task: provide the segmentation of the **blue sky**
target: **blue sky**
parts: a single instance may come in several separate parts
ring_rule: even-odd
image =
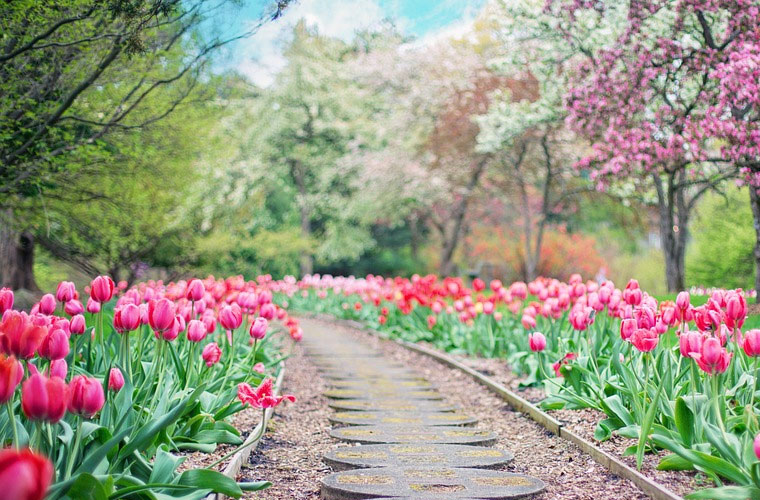
[[[450,32],[455,33],[463,30],[482,7],[486,0],[301,0],[289,7],[281,19],[266,25],[252,37],[238,42],[231,47],[225,60],[219,63],[220,68],[235,68],[256,84],[265,86],[271,84],[275,74],[285,63],[282,54],[282,48],[287,42],[292,27],[301,19],[305,19],[307,23],[318,28],[321,33],[349,41],[357,30],[368,28],[388,18],[393,19],[403,33],[414,36],[422,40]],[[245,7],[225,15],[224,30],[238,31],[256,20],[261,9],[262,0],[248,1]]]

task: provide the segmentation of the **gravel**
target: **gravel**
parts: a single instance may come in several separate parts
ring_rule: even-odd
[[[648,498],[635,485],[607,471],[573,445],[558,438],[518,412],[514,412],[499,398],[466,376],[427,357],[407,350],[401,346],[331,322],[303,318],[301,323],[306,335],[315,328],[327,329],[335,335],[349,335],[382,352],[387,358],[413,368],[438,387],[448,402],[462,406],[465,412],[479,419],[478,427],[496,432],[500,436],[495,447],[512,451],[516,459],[503,470],[531,475],[547,482],[547,491],[535,498],[592,500]],[[273,500],[319,499],[320,479],[333,471],[320,460],[323,454],[343,445],[330,438],[327,401],[321,394],[329,387],[306,356],[301,346],[297,346],[287,364],[284,391],[295,394],[299,398],[296,404],[279,407],[275,413],[270,429],[259,448],[238,479],[250,481],[267,479],[275,484],[264,492],[246,494],[246,498]]]

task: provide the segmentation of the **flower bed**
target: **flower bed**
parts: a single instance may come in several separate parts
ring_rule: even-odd
[[[0,417],[0,429],[5,447],[0,453],[0,486],[6,498],[33,499],[68,497],[102,499],[133,498],[200,499],[213,492],[237,498],[245,491],[267,488],[268,481],[238,483],[214,469],[232,455],[244,444],[239,431],[229,423],[229,418],[249,406],[266,410],[293,396],[278,396],[272,393],[272,372],[278,368],[287,334],[298,341],[303,332],[285,310],[272,303],[268,278],[248,283],[240,277],[218,280],[212,277],[163,285],[160,281],[142,283],[127,290],[125,284],[116,285],[109,277],[99,276],[89,285],[86,306],[72,283],[62,281],[55,294],[46,294],[28,313],[13,309],[13,292],[0,289],[0,401],[7,409]],[[233,449],[202,469],[183,467],[183,452],[214,453],[221,444]]]
[[[703,306],[692,306],[688,292],[679,294],[676,300],[659,302],[632,281],[621,291],[611,283],[585,282],[577,275],[567,283],[546,279],[504,286],[497,280],[487,285],[476,279],[469,289],[460,279],[425,277],[387,279],[370,276],[364,279],[309,276],[298,282],[288,278],[272,287],[282,295],[275,300],[299,310],[328,313],[341,318],[360,320],[369,326],[408,341],[425,341],[450,352],[506,359],[511,369],[521,376],[521,386],[542,386],[545,395],[540,404],[546,409],[580,410],[593,408],[606,416],[595,425],[594,439],[606,442],[613,434],[631,440],[623,454],[635,456],[635,463],[640,467],[646,454],[655,454],[660,470],[696,470],[717,487],[691,492],[689,498],[760,498],[760,441],[756,410],[757,359],[760,354],[760,330],[748,329],[746,297],[742,290],[715,290]]]

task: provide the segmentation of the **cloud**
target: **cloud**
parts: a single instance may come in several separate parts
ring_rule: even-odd
[[[303,18],[309,26],[316,27],[321,34],[350,41],[357,31],[371,27],[381,22],[387,15],[376,0],[303,0],[288,8],[283,16],[275,22],[264,25],[255,35],[245,41],[237,48],[241,53],[236,69],[256,84],[264,87],[272,84],[277,73],[284,68],[287,62],[283,55],[283,48],[290,38],[293,27]]]

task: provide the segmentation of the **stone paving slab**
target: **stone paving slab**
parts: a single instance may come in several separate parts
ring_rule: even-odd
[[[511,461],[514,457],[511,453],[496,449],[465,445],[449,444],[436,444],[432,445],[418,444],[369,444],[358,446],[340,448],[325,455],[323,460],[335,470],[392,466],[428,466],[478,468],[491,468],[503,465]]]
[[[331,381],[330,385],[335,388],[352,388],[375,387],[379,388],[396,387],[412,390],[421,390],[435,388],[432,384],[423,379],[417,380],[397,380],[390,378],[381,378],[379,379],[335,380]]]
[[[352,426],[333,429],[330,433],[332,437],[346,441],[362,443],[405,443],[448,444],[465,444],[487,446],[496,443],[497,435],[490,431],[472,428],[456,426],[397,426],[379,425],[377,426]]]
[[[442,401],[431,401],[427,400],[413,401],[397,398],[391,399],[382,399],[368,400],[354,399],[332,400],[328,403],[329,407],[338,410],[381,411],[403,411],[407,412],[432,411],[447,412],[456,410],[457,407]]]
[[[452,412],[424,412],[420,411],[415,413],[386,411],[340,411],[333,414],[330,418],[331,423],[341,425],[411,425],[434,426],[457,425],[462,426],[476,424],[478,420],[462,413]]]
[[[406,390],[399,388],[384,388],[369,387],[362,389],[331,389],[323,393],[324,396],[331,399],[372,399],[397,397],[412,400],[439,400],[443,399],[442,395],[436,391],[432,390]]]
[[[493,500],[502,500],[520,498],[537,493],[544,489],[545,485],[542,481],[528,476],[484,469],[431,467],[384,467],[380,468],[353,470],[335,473],[322,480],[322,498],[329,500],[347,500],[377,498],[379,495],[409,497],[430,500],[473,498]]]

